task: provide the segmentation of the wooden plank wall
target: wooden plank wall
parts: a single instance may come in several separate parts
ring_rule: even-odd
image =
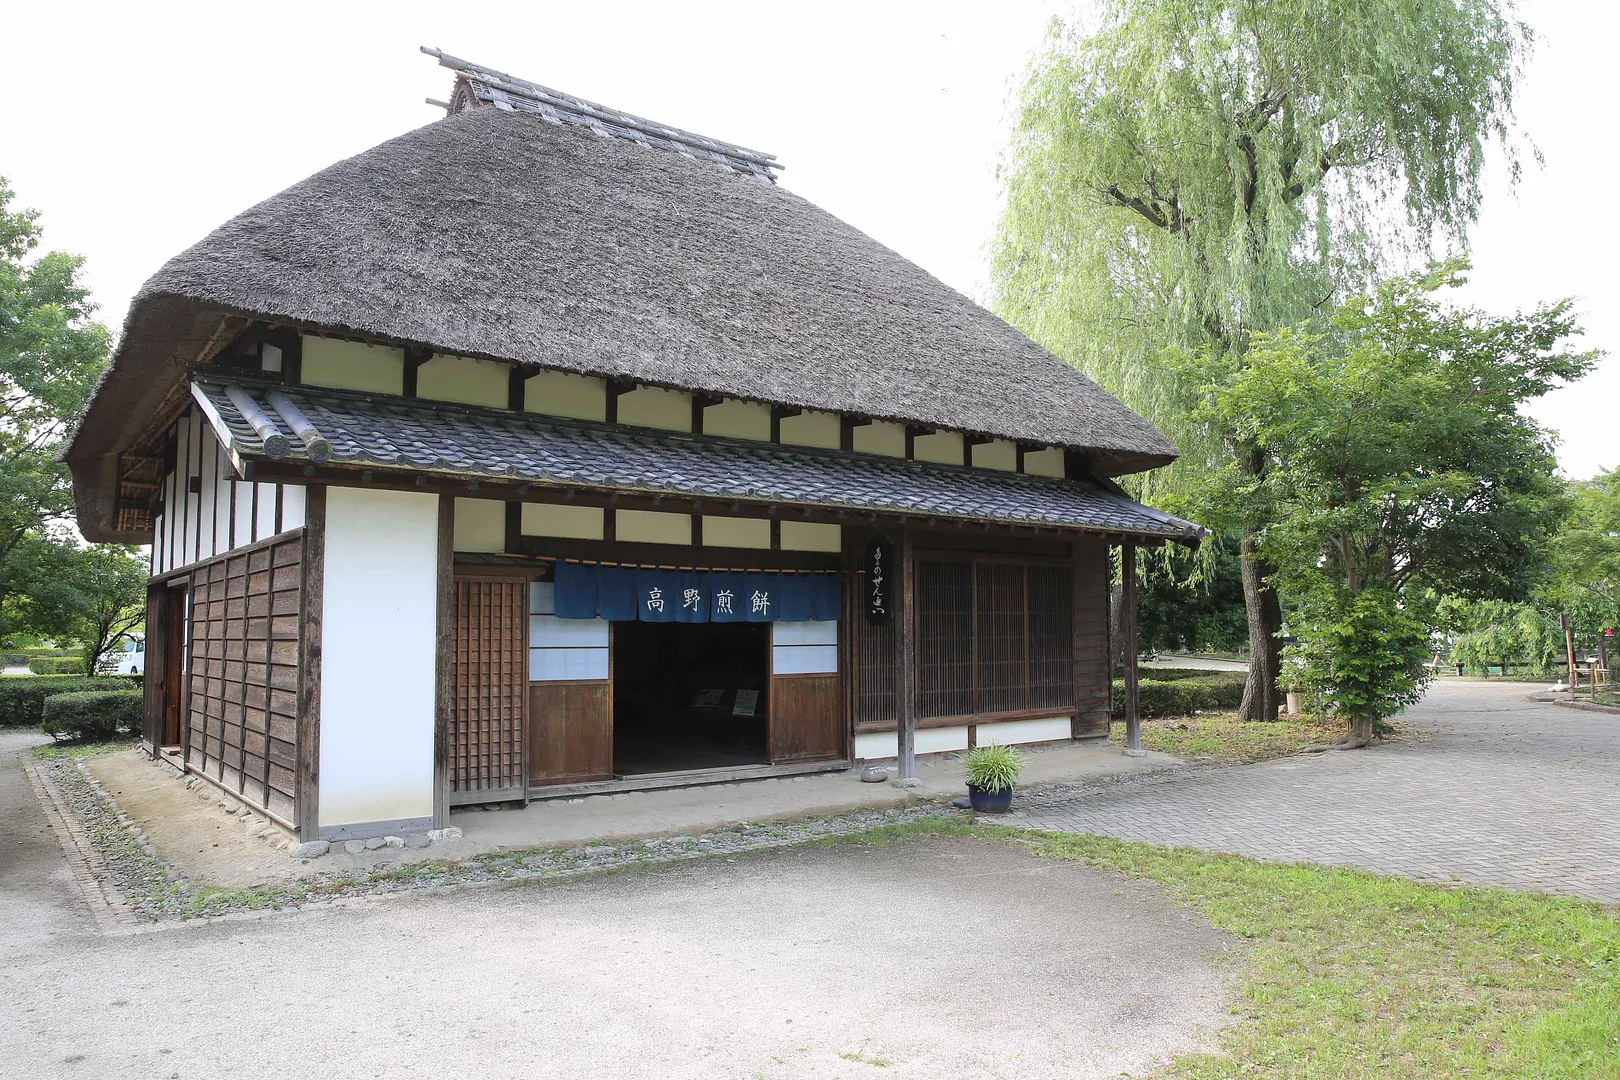
[[[530,781],[536,784],[577,783],[611,778],[613,727],[611,681],[587,681],[549,681],[529,683],[530,707],[529,717]]]
[[[188,770],[200,773],[290,828],[297,826],[296,735],[300,665],[299,624],[302,577],[302,535],[294,533],[200,564],[190,574],[189,687],[185,759]]]
[[[1110,570],[1109,547],[1103,540],[1075,540],[1073,547],[1074,627],[1074,682],[1077,713],[1073,727],[1073,737],[1107,736],[1112,703],[1112,682],[1109,667],[1109,624],[1108,601]]]
[[[775,764],[817,760],[834,760],[843,756],[845,725],[839,676],[835,674],[773,676],[770,682],[770,761]]]
[[[454,581],[452,661],[452,714],[450,720],[450,804],[523,797],[526,780],[524,719],[528,693],[527,584],[522,578],[506,577],[491,579],[465,578]]]

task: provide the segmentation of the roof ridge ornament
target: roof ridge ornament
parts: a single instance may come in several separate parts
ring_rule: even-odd
[[[720,164],[737,171],[773,182],[784,167],[770,154],[714,139],[611,108],[443,53],[439,49],[422,46],[420,52],[437,58],[442,66],[456,72],[456,85],[449,103],[429,98],[427,102],[445,108],[450,116],[471,108],[491,106],[501,110],[531,113],[554,123],[586,127],[596,133],[660,149],[671,150],[689,158]]]

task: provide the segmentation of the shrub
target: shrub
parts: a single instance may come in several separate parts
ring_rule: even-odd
[[[19,650],[0,653],[0,666],[8,667],[27,666],[31,658],[27,652]]]
[[[45,700],[43,708],[42,730],[59,740],[89,741],[111,739],[120,733],[139,730],[144,712],[144,694],[133,690],[110,691],[86,691],[57,694]]]
[[[1236,709],[1241,703],[1247,677],[1246,673],[1236,672],[1211,674],[1206,672],[1195,678],[1183,678],[1170,681],[1143,678],[1139,683],[1139,715],[1149,718],[1184,715],[1199,711]],[[1114,710],[1117,715],[1124,711],[1123,680],[1116,680],[1114,687]]]
[[[36,675],[86,675],[84,660],[80,657],[37,657],[29,660],[28,665],[31,672]]]
[[[1024,766],[1021,754],[1014,747],[992,744],[969,750],[963,758],[967,783],[985,792],[996,793],[1012,788],[1021,776]]]
[[[42,723],[44,701],[55,695],[80,692],[126,691],[138,689],[140,681],[127,677],[99,677],[42,676],[38,677],[0,677],[0,726],[32,726]]]
[[[1219,669],[1177,668],[1166,668],[1143,665],[1140,669],[1140,677],[1145,680],[1152,680],[1156,682],[1169,682],[1193,679],[1205,679],[1215,676],[1223,676],[1247,673],[1227,671]]]

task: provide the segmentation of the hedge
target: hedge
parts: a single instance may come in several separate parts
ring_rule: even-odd
[[[136,732],[142,725],[144,713],[144,694],[134,690],[86,691],[57,694],[45,700],[41,728],[55,739],[85,741],[112,739],[122,732]]]
[[[1206,679],[1210,677],[1235,674],[1246,674],[1246,672],[1235,672],[1219,669],[1179,668],[1156,667],[1145,664],[1140,667],[1140,677],[1144,680],[1163,682],[1181,681],[1191,679]]]
[[[1229,672],[1170,680],[1142,679],[1139,683],[1139,714],[1146,718],[1187,715],[1197,711],[1228,710],[1237,708],[1241,703],[1247,677],[1244,672]],[[1114,683],[1114,710],[1116,714],[1123,713],[1123,680]]]
[[[31,672],[36,675],[86,675],[83,657],[61,657],[57,658],[37,657],[29,660],[28,665]]]
[[[111,676],[95,677],[73,676],[54,676],[22,677],[0,677],[0,726],[31,726],[41,724],[44,714],[43,704],[47,698],[66,693],[117,691],[137,690],[141,682],[136,678]]]

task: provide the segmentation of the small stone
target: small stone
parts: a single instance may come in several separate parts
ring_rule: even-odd
[[[459,827],[450,826],[442,829],[429,830],[427,836],[431,842],[440,842],[461,839],[463,834]]]
[[[385,846],[385,839],[382,837],[372,837],[364,839],[364,850],[376,850]]]
[[[310,858],[325,855],[329,849],[329,842],[325,840],[312,841],[293,843],[288,846],[288,853],[295,858]]]
[[[430,838],[427,833],[413,833],[403,838],[403,846],[415,849],[428,847],[430,843]]]
[[[904,789],[916,789],[922,786],[921,780],[915,777],[907,778],[895,778],[891,782],[894,786]]]
[[[584,853],[587,857],[594,857],[613,854],[615,850],[612,846],[589,846],[585,848]]]
[[[383,838],[384,847],[393,848],[403,848],[406,844],[402,837],[390,835]]]
[[[889,779],[889,772],[887,768],[880,766],[867,766],[861,774],[861,780],[866,783],[883,783]]]
[[[345,842],[344,847],[346,852],[350,854],[362,854],[366,847],[365,840],[356,839],[352,839]]]

